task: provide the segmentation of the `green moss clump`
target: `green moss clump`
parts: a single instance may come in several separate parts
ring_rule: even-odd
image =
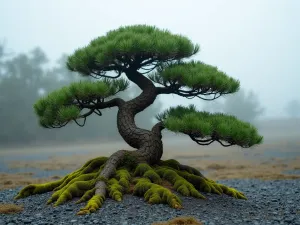
[[[123,166],[117,168],[114,175],[110,179],[100,176],[102,169],[107,161],[107,157],[100,157],[88,161],[83,167],[69,174],[60,180],[43,184],[36,184],[28,185],[19,192],[15,199],[23,198],[31,195],[51,191],[55,191],[47,203],[54,203],[54,206],[57,206],[76,197],[81,197],[76,203],[87,202],[85,207],[80,209],[78,215],[93,213],[102,206],[106,196],[102,196],[96,193],[96,188],[95,186],[97,181],[104,181],[107,186],[107,192],[108,196],[117,201],[121,201],[124,193],[128,193],[132,190],[134,195],[143,196],[146,201],[151,204],[167,204],[171,207],[176,208],[182,208],[182,203],[179,197],[175,194],[167,187],[162,185],[167,181],[172,184],[174,189],[183,196],[190,196],[203,199],[205,198],[199,191],[219,194],[223,193],[241,199],[246,199],[244,194],[234,189],[218,183],[212,180],[206,178],[202,175],[197,175],[194,168],[180,164],[175,160],[160,161],[159,164],[150,166],[146,163],[136,163],[137,161],[132,162],[133,158],[128,157],[124,162]],[[131,189],[131,185],[134,185],[133,190]]]
[[[115,178],[113,178],[108,181],[108,188],[109,196],[113,199],[117,201],[121,201],[122,199],[122,192],[123,188]]]
[[[80,211],[76,214],[81,215],[83,215],[95,212],[97,209],[101,208],[102,205],[105,199],[105,197],[100,195],[94,195],[88,202],[86,206],[85,207],[80,209]]]
[[[144,196],[145,199],[148,203],[153,204],[167,203],[168,204],[173,208],[182,208],[182,204],[181,206],[182,201],[174,194],[168,189],[159,185],[151,183],[151,181],[147,178],[141,178],[136,180],[136,185],[135,185],[133,194],[139,196]]]
[[[176,171],[167,168],[161,167],[156,170],[159,175],[171,183],[175,189],[177,191],[181,194],[185,196],[191,196],[193,197],[205,199],[205,197],[197,191],[193,185],[189,182],[179,175],[178,175]]]
[[[165,166],[173,168],[177,170],[181,169],[179,168],[180,164],[177,160],[173,159],[169,159],[167,160],[161,160],[159,164],[161,166]]]
[[[117,178],[119,183],[123,188],[123,190],[125,193],[128,192],[129,188],[130,188],[130,184],[131,176],[129,172],[127,171],[129,170],[124,169],[121,169],[117,170],[116,174],[116,178]]]
[[[128,154],[130,153],[126,152],[124,157],[121,163],[120,162],[119,168],[124,168],[130,171],[134,170],[137,166],[138,165],[137,161],[138,163],[138,158],[133,155],[134,154]]]

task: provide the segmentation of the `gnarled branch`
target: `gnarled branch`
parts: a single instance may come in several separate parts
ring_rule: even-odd
[[[85,109],[84,108],[93,110],[97,112],[96,114],[101,115],[103,114],[98,110],[102,109],[109,108],[117,106],[119,107],[121,106],[126,102],[123,99],[119,98],[115,98],[105,102],[98,99],[97,102],[92,102],[92,101],[88,103],[82,103],[82,102],[77,100],[78,105],[81,109]]]
[[[226,94],[228,93],[210,91],[206,89],[200,89],[202,88],[197,89],[185,90],[180,89],[180,86],[175,84],[174,84],[167,86],[165,85],[167,84],[162,84],[166,86],[164,87],[156,87],[156,89],[157,95],[162,94],[177,94],[178,96],[185,97],[189,99],[195,98],[195,97],[199,98],[203,100],[211,101],[216,99],[220,97],[224,94]],[[215,95],[211,98],[207,98],[201,97],[201,95],[206,96],[211,95]]]

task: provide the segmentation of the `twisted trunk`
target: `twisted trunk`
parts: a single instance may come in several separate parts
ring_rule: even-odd
[[[111,155],[99,176],[109,179],[124,157],[126,152],[137,157],[139,162],[145,162],[149,164],[155,164],[161,159],[163,152],[163,146],[161,138],[161,131],[164,127],[159,123],[153,127],[151,131],[149,130],[142,129],[136,126],[135,121],[135,115],[150,106],[155,100],[157,96],[156,86],[150,80],[135,70],[130,70],[126,71],[127,78],[142,88],[142,93],[132,100],[119,104],[119,108],[117,116],[117,125],[119,133],[130,146],[137,149],[136,152],[121,150]],[[106,185],[104,181],[101,180],[96,183],[96,193],[105,196],[106,192]]]

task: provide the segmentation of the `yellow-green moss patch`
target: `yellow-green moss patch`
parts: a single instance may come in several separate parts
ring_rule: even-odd
[[[179,198],[168,189],[159,185],[152,183],[151,183],[150,179],[146,178],[141,178],[136,180],[136,184],[135,185],[133,194],[140,196],[144,196],[145,199],[148,203],[153,204],[167,203],[168,204],[173,208],[182,208],[181,201]]]
[[[100,176],[101,172],[107,161],[108,157],[99,157],[90,160],[82,167],[59,180],[43,184],[32,184],[25,187],[21,190],[15,198],[17,199],[26,197],[35,194],[54,191],[47,203],[54,203],[54,206],[57,206],[76,197],[80,198],[76,203],[87,202],[85,207],[78,212],[78,215],[92,213],[101,207],[106,197],[101,195],[97,194],[95,184],[99,181],[104,181],[106,185],[107,195],[111,198],[117,201],[122,201],[123,195],[131,191],[135,195],[142,196],[149,204],[167,204],[171,207],[176,208],[182,208],[182,203],[179,197],[172,192],[173,189],[182,195],[186,196],[190,196],[203,199],[205,198],[199,191],[221,194],[223,193],[238,198],[246,199],[244,195],[236,190],[206,178],[195,170],[197,169],[188,166],[182,165],[174,159],[162,161],[155,165],[149,165],[146,163],[133,164],[136,166],[122,166],[115,169],[113,176],[108,179],[106,177]],[[130,162],[129,157],[126,162]]]

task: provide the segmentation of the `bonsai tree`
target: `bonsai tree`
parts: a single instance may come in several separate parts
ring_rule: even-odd
[[[81,81],[53,92],[38,101],[34,106],[35,111],[39,119],[40,125],[46,128],[60,128],[73,121],[80,126],[84,125],[87,117],[94,113],[102,117],[102,109],[118,107],[117,122],[118,131],[126,143],[133,147],[137,151],[121,150],[117,151],[109,157],[101,157],[89,160],[82,167],[59,180],[43,184],[32,184],[25,187],[17,194],[16,199],[22,198],[35,194],[54,191],[52,197],[48,200],[48,204],[52,203],[57,206],[75,197],[81,197],[76,203],[87,202],[86,206],[79,211],[79,215],[94,212],[101,207],[107,195],[117,201],[122,201],[122,194],[129,193],[144,197],[150,204],[165,203],[174,208],[182,208],[181,199],[164,185],[166,181],[172,184],[176,191],[185,196],[191,196],[202,199],[206,198],[199,192],[207,192],[219,194],[224,194],[241,199],[247,199],[243,193],[204,177],[198,170],[187,165],[183,165],[174,160],[161,160],[163,153],[162,130],[167,129],[171,131],[184,133],[199,145],[208,145],[215,141],[226,147],[236,145],[246,148],[261,143],[263,138],[259,136],[256,129],[248,123],[240,121],[233,116],[217,113],[198,112],[192,104],[188,107],[179,106],[171,108],[157,115],[158,122],[149,130],[138,128],[135,122],[135,116],[153,103],[159,94],[176,94],[190,99],[195,97],[206,100],[212,100],[224,95],[239,91],[239,81],[229,77],[223,72],[214,67],[198,61],[186,60],[196,54],[199,50],[199,46],[194,44],[187,38],[153,26],[141,25],[121,27],[93,40],[85,47],[79,49],[69,56],[67,62],[67,69],[84,75],[100,79],[96,81]],[[113,96],[129,87],[129,81],[135,84],[143,91],[138,96],[128,101]]]

